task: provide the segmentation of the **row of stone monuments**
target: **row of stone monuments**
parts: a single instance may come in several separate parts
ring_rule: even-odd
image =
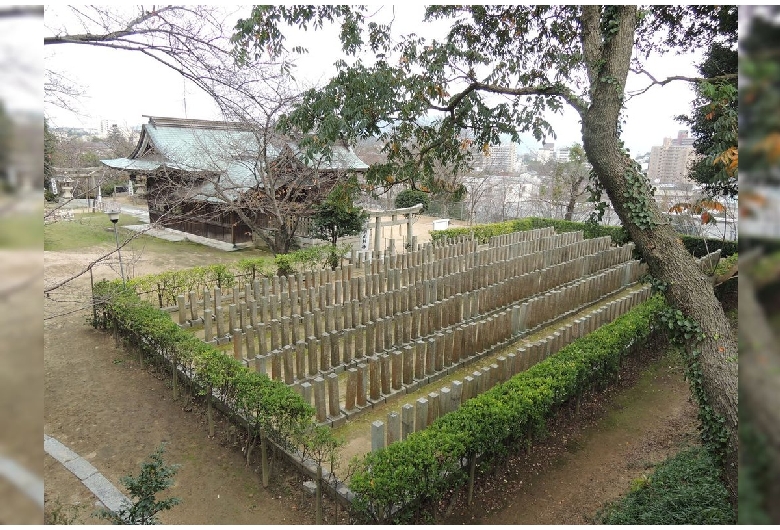
[[[317,421],[334,425],[400,393],[410,392],[536,328],[580,310],[637,282],[644,268],[631,257],[633,245],[612,248],[610,238],[583,239],[582,233],[555,234],[551,228],[500,236],[481,247],[469,239],[426,245],[417,251],[362,263],[362,268],[348,266],[335,272],[304,273],[288,278],[261,279],[236,287],[229,296],[218,289],[178,296],[175,320],[215,345],[231,342],[233,355],[254,369],[293,386],[317,409]]]

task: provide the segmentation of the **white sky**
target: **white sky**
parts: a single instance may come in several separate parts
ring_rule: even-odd
[[[102,119],[125,126],[140,125],[148,120],[141,115],[150,115],[204,119],[221,119],[216,108],[205,95],[174,72],[137,53],[74,45],[47,46],[45,53],[46,66],[66,75],[84,87],[87,97],[83,99],[79,115],[52,107],[44,108],[51,125],[96,128]],[[664,137],[675,136],[684,126],[674,120],[674,116],[689,113],[694,93],[686,82],[674,82],[662,87],[653,87],[645,94],[629,101],[626,108],[623,139],[633,155],[648,152],[653,145],[660,145]],[[310,50],[310,55],[299,58],[297,76],[312,82],[325,82],[335,71],[332,65],[341,55],[335,30],[302,33],[301,43]],[[645,66],[658,80],[673,75],[697,76],[695,65],[701,58],[699,54],[679,56],[670,54],[663,57],[650,57]],[[558,147],[581,141],[579,120],[575,112],[569,111],[562,116],[549,116],[558,137],[552,140]],[[420,26],[422,6],[412,7],[413,13],[401,12],[401,6],[396,6],[396,24],[402,32],[415,31],[419,34],[430,35],[433,29]],[[627,90],[646,87],[649,82],[648,78],[630,75]],[[541,147],[530,135],[521,149],[537,149]],[[288,38],[288,49],[295,44]],[[250,14],[247,6],[242,16]]]

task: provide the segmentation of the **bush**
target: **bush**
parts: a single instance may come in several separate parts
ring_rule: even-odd
[[[174,485],[173,478],[180,466],[165,464],[162,457],[165,445],[161,445],[149,458],[147,462],[142,463],[140,473],[136,478],[131,475],[120,478],[121,482],[127,489],[134,501],[131,505],[125,504],[117,513],[104,509],[97,512],[98,517],[107,520],[116,525],[146,525],[159,524],[157,513],[170,509],[181,502],[180,498],[172,497],[162,500],[157,500],[156,495]]]
[[[553,227],[557,233],[577,231],[582,231],[586,239],[609,236],[615,245],[623,245],[631,241],[627,232],[622,226],[607,226],[586,222],[577,222],[554,219],[534,217],[530,217],[503,222],[450,229],[431,232],[432,241],[472,234],[481,243],[486,243],[493,236],[548,227]],[[720,249],[724,258],[732,255],[738,252],[738,241],[732,241],[680,235],[680,239],[688,251],[695,257],[701,257]]]
[[[721,250],[721,257],[728,257],[738,252],[738,241],[733,241],[681,235],[680,238],[688,251],[695,257],[701,257],[706,255],[719,249]]]
[[[396,208],[406,208],[421,204],[423,205],[422,213],[427,211],[430,202],[430,198],[428,193],[418,190],[408,189],[402,191],[396,196],[395,203]]]
[[[592,223],[585,223],[545,218],[529,217],[526,218],[494,223],[431,232],[431,236],[434,241],[447,238],[454,238],[459,236],[472,234],[481,243],[487,243],[490,238],[494,236],[507,234],[519,231],[525,231],[549,227],[553,227],[557,233],[577,231],[583,231],[585,238],[592,238],[610,236],[614,244],[622,245],[629,241],[627,232],[620,226],[605,226]]]
[[[57,202],[57,196],[48,189],[44,189],[44,198],[46,202],[48,202],[52,203]]]
[[[636,482],[633,490],[622,499],[610,505],[599,515],[600,519],[599,524],[612,525],[620,524],[633,525],[723,525],[736,523],[736,516],[728,499],[728,492],[719,477],[719,468],[706,450],[700,447],[688,449],[662,463],[649,478]]]

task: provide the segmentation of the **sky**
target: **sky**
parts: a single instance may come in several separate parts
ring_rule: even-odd
[[[85,94],[78,113],[68,112],[46,105],[45,112],[52,126],[97,128],[101,119],[127,127],[136,126],[147,121],[142,115],[203,119],[221,119],[216,108],[206,95],[172,71],[137,53],[97,48],[92,46],[58,45],[45,49],[45,66],[60,72],[83,87]],[[633,156],[649,152],[652,146],[661,144],[664,137],[674,137],[686,126],[674,120],[675,115],[690,113],[694,93],[688,83],[674,82],[662,87],[653,87],[645,94],[627,102],[623,138]],[[309,48],[310,54],[298,59],[297,76],[311,83],[324,83],[336,71],[332,64],[340,55],[336,30],[304,33],[288,42],[288,48],[298,41]],[[697,76],[695,64],[701,61],[701,55],[669,55],[662,57],[650,57],[645,66],[658,80],[673,75]],[[557,138],[546,140],[561,148],[581,141],[579,119],[574,111],[567,111],[562,115],[548,116],[556,132]],[[413,31],[423,35],[433,35],[438,28],[420,26],[422,6],[404,7],[396,6],[395,24],[401,32]],[[627,90],[643,88],[649,84],[648,78],[630,74]],[[536,150],[542,146],[529,135],[521,145],[521,151]],[[247,6],[243,16],[249,13]]]

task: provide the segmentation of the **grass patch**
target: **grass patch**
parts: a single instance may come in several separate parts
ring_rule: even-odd
[[[736,524],[736,515],[729,502],[727,490],[719,478],[719,471],[712,457],[702,448],[689,448],[662,463],[651,476],[635,481],[630,492],[620,500],[610,504],[597,515],[597,524],[675,525],[690,524]]]
[[[105,213],[88,213],[86,214],[75,214],[73,221],[62,220],[45,226],[43,230],[44,250],[51,251],[58,251],[73,250],[106,244],[115,244],[115,238],[112,224]],[[118,227],[139,223],[136,219],[128,215],[120,216]],[[128,236],[129,232],[125,230],[119,230],[120,241]]]
[[[193,262],[190,266],[197,264],[223,262],[246,258],[269,257],[269,252],[253,249],[244,249],[229,253],[189,241],[173,242],[146,235],[140,235],[122,228],[123,226],[140,224],[140,221],[129,215],[121,215],[118,224],[118,232],[120,243],[129,238],[135,236],[133,240],[123,248],[123,252],[146,252],[176,256],[180,255],[186,257],[186,263]],[[87,213],[75,215],[72,221],[59,221],[43,227],[44,251],[69,251],[98,246],[110,248],[115,247],[115,238],[112,224],[105,213]],[[128,254],[128,260],[132,257]]]

